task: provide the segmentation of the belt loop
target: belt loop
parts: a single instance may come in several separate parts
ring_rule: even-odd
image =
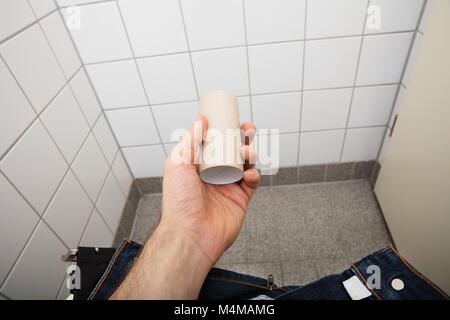
[[[267,284],[267,289],[270,291],[272,291],[274,286],[274,279],[273,275],[269,274],[271,275],[268,275]]]

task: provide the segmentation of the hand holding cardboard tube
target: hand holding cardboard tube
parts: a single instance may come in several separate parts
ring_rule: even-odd
[[[199,104],[199,113],[205,116],[208,122],[208,130],[202,146],[202,154],[200,166],[200,177],[204,182],[221,185],[236,182],[243,178],[243,159],[240,153],[241,145],[241,135],[239,117],[238,105],[236,97],[230,93],[222,90],[212,90],[200,97]]]

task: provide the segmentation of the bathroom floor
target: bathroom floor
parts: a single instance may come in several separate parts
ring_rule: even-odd
[[[363,180],[335,183],[326,183],[269,187],[260,187],[252,199],[240,235],[232,246],[228,249],[217,263],[217,267],[267,278],[268,274],[273,274],[277,286],[305,284],[325,275],[342,271],[353,262],[369,253],[390,243],[390,237],[368,181]],[[161,209],[161,194],[142,196],[140,203],[132,236],[135,241],[143,243],[151,233],[158,222]]]

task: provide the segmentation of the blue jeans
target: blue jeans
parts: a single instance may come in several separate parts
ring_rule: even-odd
[[[356,287],[360,286],[367,293],[361,297],[366,300],[436,300],[449,299],[445,293],[411,266],[393,247],[389,245],[362,258],[341,273],[329,275],[303,286],[292,286],[278,287],[268,279],[261,278],[216,268],[212,268],[203,284],[198,298],[202,300],[251,299],[258,296],[262,296],[266,299],[285,300],[349,300],[356,296],[349,291],[361,289],[348,288],[342,283],[351,278],[356,281]],[[106,299],[115,291],[130,269],[135,258],[141,249],[141,245],[130,240],[124,239],[116,251],[103,275],[93,290],[88,299],[101,300]],[[393,285],[394,281],[399,281],[403,286]],[[374,266],[379,269],[374,272]],[[379,276],[375,278],[377,271]]]

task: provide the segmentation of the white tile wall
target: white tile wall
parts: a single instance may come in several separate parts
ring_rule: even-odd
[[[306,132],[300,134],[300,142],[299,161],[300,165],[304,165],[328,163],[339,162],[341,149],[344,137],[344,130],[332,130],[328,131]]]
[[[90,247],[88,246],[103,247],[110,247],[112,243],[113,239],[113,235],[104,222],[95,208],[94,211],[88,224],[85,232],[80,242],[80,246],[85,246]]]
[[[55,1],[51,0],[28,0],[34,12],[38,18],[40,18],[48,14],[56,9]]]
[[[101,103],[104,109],[123,107],[141,106],[147,104],[144,90],[140,81],[139,74],[135,62],[131,60],[121,61],[87,66],[87,70],[97,93]]]
[[[355,88],[348,127],[381,126],[387,125],[394,101],[398,86],[396,85],[390,85],[386,86],[376,86]]]
[[[59,235],[66,245],[72,248],[76,248],[78,245],[82,234],[93,208],[93,204],[77,180],[73,173],[69,171],[55,195],[43,217],[53,230]]]
[[[21,85],[36,111],[39,112],[48,104],[65,82],[64,76],[39,26],[35,24],[7,42],[0,47],[0,53],[3,57],[7,65],[9,66],[18,82]]]
[[[13,265],[19,254],[25,245],[29,236],[36,225],[38,221],[38,216],[2,174],[0,174],[0,210],[2,213],[0,216],[0,250],[1,254],[0,265],[0,283],[2,283]]]
[[[352,93],[352,89],[350,88],[341,89],[321,90],[304,92],[303,97],[301,131],[305,131],[320,130],[345,128],[351,101]]]
[[[45,223],[41,222],[35,232],[26,246],[23,253],[14,267],[9,277],[7,278],[2,290],[7,296],[13,299],[55,299],[60,285],[65,275],[65,271],[67,264],[61,262],[60,256],[67,252],[67,248],[52,232]]]
[[[98,212],[102,215],[110,229],[115,233],[117,229],[121,218],[122,212],[126,202],[126,199],[121,190],[112,172],[110,172],[106,180],[96,205]]]
[[[229,91],[235,95],[249,95],[248,74],[248,70],[246,52],[245,48],[233,48],[231,49],[223,49],[210,51],[196,52],[192,54],[195,75],[197,80],[198,88],[200,96],[210,90],[220,89]]]
[[[59,12],[55,12],[42,20],[40,23],[60,64],[66,78],[70,78],[81,66],[81,62],[79,58],[72,42],[70,39],[69,35],[64,26],[64,23],[60,16]]]
[[[117,3],[114,1],[110,1],[103,3],[97,3],[79,7],[80,24],[78,29],[74,27],[70,29],[72,35],[76,43],[82,58],[85,63],[93,63],[101,61],[129,58],[132,58],[132,53],[121,18]],[[75,13],[73,13],[64,8],[63,12],[66,19]]]
[[[97,198],[107,173],[109,169],[108,164],[97,143],[92,133],[90,134],[81,149],[79,154],[72,165],[72,169],[84,187],[92,201],[95,201]]]
[[[255,46],[249,47],[248,51],[249,57],[250,82],[253,94],[272,92],[277,92],[301,90],[302,81],[303,42],[289,42],[289,43]]]
[[[58,11],[51,13],[56,8],[54,0],[4,1],[0,2],[0,110],[0,223],[0,288],[1,296],[14,299],[59,299],[66,291],[62,285],[67,265],[60,261],[60,256],[66,252],[68,246],[76,247],[82,238],[84,244],[110,246],[115,233],[106,226],[99,212],[92,210],[95,205],[105,211],[108,218],[119,219],[123,209],[105,210],[109,202],[115,204],[122,198],[122,209],[133,178],[124,160],[118,152],[118,146],[104,117],[100,117],[101,108],[94,90],[85,72],[75,47]],[[117,180],[114,190],[109,183],[103,187],[109,172],[109,182]],[[11,37],[4,40],[4,33]]]
[[[154,1],[142,0],[118,0],[123,16],[125,25],[128,31],[135,55],[139,57],[144,56],[187,51],[187,44],[183,26],[183,22],[178,0],[158,0]]]
[[[160,124],[159,129],[162,141],[166,143],[168,142],[177,141],[181,138],[185,130],[189,129],[198,113],[198,107],[196,102],[190,102],[186,103],[172,104],[167,105],[153,106],[152,109],[156,122]],[[173,140],[172,135],[176,135]]]
[[[166,157],[164,150],[162,145],[155,145],[151,146],[147,146],[124,148],[123,151],[125,157],[133,173],[136,178],[155,177],[162,176],[163,170],[163,163]]]
[[[143,107],[137,108],[119,110],[109,111],[106,113],[109,121],[110,122],[118,140],[120,146],[124,147],[127,146],[132,146],[150,144],[160,143],[157,130],[154,124],[150,108],[148,107]]]
[[[363,161],[376,159],[383,136],[385,131],[385,127],[371,127],[373,128],[368,128],[348,129],[345,139],[342,157],[342,162],[357,161]]]
[[[144,84],[149,96],[150,103],[155,104],[194,100],[197,98],[196,88],[191,63],[188,54],[177,54],[166,56],[142,59],[137,60],[142,75]]]
[[[187,127],[196,111],[194,100],[211,89],[225,89],[239,97],[241,121],[253,121],[261,128],[277,128],[283,133],[334,130],[333,156],[311,155],[310,161],[340,161],[345,129],[349,127],[385,126],[393,105],[394,86],[400,82],[409,48],[412,33],[419,21],[423,0],[413,0],[410,5],[404,0],[393,1],[343,0],[338,2],[331,0],[300,1],[288,0],[187,0],[171,1],[118,0],[115,7],[115,1],[81,6],[83,11],[90,11],[107,16],[94,32],[75,40],[79,51],[86,49],[86,39],[96,33],[120,49],[112,51],[126,53],[119,57],[110,57],[111,52],[103,52],[92,46],[86,51],[96,54],[95,64],[88,65],[88,69],[104,108],[108,110],[107,115],[115,134],[133,162],[132,168],[138,168],[140,177],[162,171],[147,169],[154,152],[163,159],[164,149],[170,149],[170,132],[177,127]],[[366,14],[373,23],[373,6],[368,9],[371,4],[381,9],[381,29],[366,29]],[[174,116],[181,104],[191,105],[190,109]],[[101,26],[108,24],[114,26],[117,37],[111,38],[112,32]],[[100,49],[109,48],[99,44]]]
[[[12,182],[27,199],[38,212],[42,213],[54,193],[67,169],[67,165],[63,158],[40,121],[36,121],[17,143],[13,147],[10,151],[0,163],[0,169]]]
[[[90,126],[92,126],[96,121],[101,111],[101,108],[97,99],[94,91],[87,77],[86,73],[84,69],[80,69],[76,74],[70,81],[70,86]]]
[[[258,129],[279,129],[281,133],[286,132],[299,132],[300,106],[300,93],[282,93],[284,94],[263,95],[253,96],[253,114],[254,118],[253,121]]]
[[[412,39],[412,33],[400,33],[396,34],[377,35],[365,37],[361,53],[360,62],[357,78],[357,85],[365,85],[389,83],[399,83]]]
[[[27,0],[4,0],[0,2],[0,40],[2,40],[18,31],[34,21],[35,17],[31,8],[29,5]]]
[[[332,88],[334,87],[353,86],[354,79],[357,66],[361,37],[351,37],[345,38],[321,40],[317,40],[311,41],[306,44],[304,74],[304,89]]]
[[[72,162],[77,152],[80,148],[89,131],[89,126],[80,109],[78,104],[69,87],[67,85],[50,104],[42,114],[40,118],[52,136],[64,156],[68,162]]]
[[[6,151],[32,121],[36,116],[34,109],[31,106],[13,77],[1,59],[0,61],[0,89],[1,93],[0,98],[0,105],[2,106],[0,109],[0,155],[3,155]]]
[[[315,0],[311,1],[308,1],[307,10],[307,15],[306,38],[314,38],[335,37],[361,34],[364,27],[364,25],[368,0],[341,0],[337,1],[333,0]]]
[[[244,19],[243,15],[242,0],[181,0],[182,7],[188,38],[190,49],[194,50],[239,45],[245,44]]]
[[[366,28],[365,32],[370,33],[390,32],[399,31],[406,31],[413,30],[416,28],[421,12],[424,0],[371,0],[370,5],[378,7],[380,14],[380,29]]]
[[[249,44],[269,42],[275,42],[304,39],[305,11],[305,0],[244,0],[245,11],[247,38]]]

